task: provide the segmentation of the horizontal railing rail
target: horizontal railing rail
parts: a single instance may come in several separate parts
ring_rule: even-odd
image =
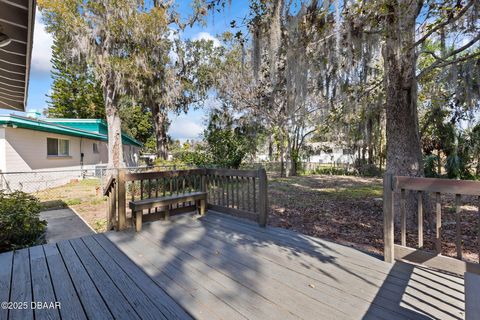
[[[461,274],[467,271],[480,273],[480,264],[463,261],[462,238],[462,198],[466,196],[478,196],[478,218],[480,218],[480,182],[474,181],[455,180],[432,178],[394,176],[387,174],[384,178],[384,256],[386,262],[392,262],[396,259],[404,259]],[[455,240],[456,260],[442,255],[442,194],[449,194],[455,196],[453,208],[455,213]],[[424,215],[425,199],[427,194],[434,195],[434,212],[435,216],[434,231],[435,253],[424,251]],[[407,202],[407,193],[413,193],[417,200],[416,213],[417,217],[416,222],[417,241],[416,248],[407,246]],[[400,244],[395,244],[395,208],[399,211]],[[480,227],[477,231],[477,242],[480,243]],[[399,197],[397,204],[395,206],[395,197]]]

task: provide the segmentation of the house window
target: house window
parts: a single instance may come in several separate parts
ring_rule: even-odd
[[[69,140],[52,138],[47,138],[47,155],[50,156],[69,156]]]
[[[98,147],[97,143],[93,143],[93,153],[98,154],[99,153],[98,148]]]

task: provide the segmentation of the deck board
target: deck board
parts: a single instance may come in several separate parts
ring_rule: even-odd
[[[61,317],[76,320],[87,320],[85,312],[76,291],[73,283],[69,275],[66,267],[58,249],[56,244],[48,244],[43,246],[55,294],[56,294],[56,301],[60,302],[61,305],[60,312]]]
[[[10,290],[11,278],[13,259],[13,252],[11,251],[9,252],[1,253],[0,256],[0,302],[9,301]],[[0,319],[8,319],[8,309],[4,308],[0,308]]]
[[[76,252],[87,272],[97,288],[98,291],[102,297],[115,319],[125,320],[132,319],[140,319],[138,312],[144,311],[140,308],[133,308],[117,286],[113,282],[108,275],[87,248],[81,239],[74,239],[69,241]]]
[[[158,309],[162,311],[168,319],[177,320],[189,320],[193,318],[182,308],[162,289],[151,280],[146,273],[140,270],[138,266],[124,254],[111,242],[107,238],[102,235],[88,238],[94,239],[117,264],[117,265],[121,267],[151,300],[156,305]]]
[[[29,249],[30,254],[31,276],[32,283],[33,301],[40,303],[46,302],[50,304],[56,300],[54,291],[43,248],[42,246],[37,246]],[[41,320],[44,319],[60,319],[60,315],[58,309],[48,307],[44,308],[42,304],[41,308],[35,307],[34,314],[35,312],[35,319]]]
[[[264,282],[269,283],[271,282],[280,284],[281,288],[276,288],[286,293],[293,299],[296,297],[295,301],[301,301],[299,305],[307,311],[314,307],[326,313],[325,318],[332,314],[336,317],[341,317],[340,313],[349,317],[355,316],[361,308],[369,307],[363,302],[353,298],[348,301],[344,301],[345,291],[337,290],[329,285],[327,287],[317,279],[295,271],[303,266],[300,264],[295,264],[287,260],[282,262],[282,258],[277,256],[270,259],[263,257],[260,247],[256,252],[244,244],[220,242],[215,238],[207,236],[202,238],[202,240],[189,243],[184,249],[198,256],[199,254],[198,249],[202,252],[200,257],[203,256],[209,264],[218,265],[222,264],[225,259],[230,262],[226,268],[229,273],[234,275],[241,274],[242,268],[249,268],[253,270],[256,268],[261,267],[266,270],[261,276],[266,278]],[[392,317],[395,314],[386,310],[382,307],[377,307],[374,313]],[[173,240],[168,240],[170,244],[175,244],[179,247],[182,247],[182,238],[176,235]],[[150,233],[149,239],[153,239],[158,233],[153,229],[145,231]],[[257,260],[243,259],[244,255],[251,256],[255,255],[262,258]],[[183,235],[194,235],[195,231],[190,228],[188,232],[182,232]],[[306,302],[307,306],[301,306],[302,302]],[[237,254],[240,249],[244,254]],[[303,298],[297,293],[306,296]],[[353,305],[356,310],[351,310]]]
[[[14,308],[9,310],[9,319],[15,320],[16,319],[33,319],[33,309],[31,309],[29,305],[32,300],[29,253],[29,249],[20,249],[22,250],[15,251],[13,255],[13,271],[12,275],[10,297],[9,301],[14,302],[24,303],[28,304],[19,308]]]
[[[301,236],[293,242],[287,237],[291,234],[284,234],[280,237],[276,234],[271,234],[271,230],[264,230],[250,226],[248,223],[238,223],[234,218],[226,217],[220,217],[221,224],[214,224],[216,232],[229,232],[228,238],[234,235],[240,236],[239,241],[246,243],[255,243],[259,251],[264,247],[268,248],[265,254],[283,252],[285,257],[293,254],[289,251],[300,246],[305,254],[293,255],[308,266],[318,265],[318,260],[329,263],[321,263],[321,271],[330,275],[334,275],[344,281],[346,285],[339,289],[345,292],[359,292],[362,298],[369,298],[369,303],[375,299],[375,303],[389,308],[391,304],[386,302],[393,302],[395,307],[399,312],[397,297],[401,294],[403,303],[419,307],[415,313],[426,311],[428,315],[443,318],[460,316],[460,312],[463,312],[463,289],[457,297],[453,297],[443,294],[445,288],[439,285],[435,298],[424,291],[420,283],[411,284],[417,269],[408,264],[397,262],[393,269],[385,263],[366,254],[357,251],[348,256],[349,251],[355,251],[350,248],[322,241],[320,245],[304,243],[300,241],[305,236]],[[457,278],[442,274],[438,279],[452,283],[457,283]],[[322,277],[328,287],[338,287],[338,281]],[[218,220],[218,218],[213,214],[203,221]],[[406,316],[410,313],[407,309],[403,308],[399,311]],[[295,272],[302,269],[302,265],[297,265]],[[258,240],[264,240],[259,248]],[[408,267],[411,271],[409,277],[407,272]],[[456,313],[446,312],[444,310],[451,310]],[[282,257],[278,255],[274,259],[281,259]],[[351,256],[355,256],[355,261],[352,261]],[[382,291],[377,293],[381,285]],[[426,291],[432,291],[428,287]],[[406,281],[410,282],[407,287]]]
[[[69,241],[63,241],[56,244],[59,250],[69,274],[72,280],[87,317],[90,319],[104,319],[106,320],[113,319],[113,317],[97,289],[71,245]]]
[[[220,294],[213,294],[211,286],[215,288],[215,284],[208,281],[209,279],[205,277],[200,273],[193,269],[184,269],[177,258],[173,258],[171,263],[165,264],[164,255],[164,251],[160,252],[155,246],[145,246],[143,238],[137,235],[133,236],[127,233],[118,234],[116,233],[110,233],[106,235],[111,240],[138,263],[140,262],[135,258],[140,255],[146,259],[140,266],[144,266],[146,262],[155,268],[146,271],[152,278],[158,281],[163,288],[186,308],[190,313],[203,319],[246,319],[245,317],[225,301],[221,299]],[[175,291],[170,290],[171,286]],[[220,288],[219,292],[223,292]]]
[[[95,257],[105,272],[110,278],[125,297],[131,305],[141,319],[150,320],[158,320],[162,319],[167,320],[167,318],[155,305],[150,299],[128,276],[122,269],[112,262],[107,253],[90,237],[82,239],[85,245],[87,245],[89,249]]]
[[[192,246],[185,248],[176,245],[172,240],[167,247],[163,247],[163,251],[168,253],[171,257],[175,255],[181,259],[183,264],[189,268],[193,268],[205,276],[221,285],[229,293],[236,296],[230,303],[246,317],[251,318],[255,316],[265,319],[286,319],[305,318],[321,309],[326,311],[322,319],[341,319],[346,317],[341,312],[333,310],[326,305],[319,309],[315,301],[305,296],[301,296],[292,291],[288,291],[286,287],[272,281],[259,282],[255,280],[257,273],[255,270],[236,264],[232,261],[219,271],[215,262],[218,255],[209,253],[205,250],[198,250]],[[156,244],[150,240],[155,234],[143,235],[145,241]],[[293,305],[291,301],[297,301]]]
[[[156,319],[201,320],[293,319],[464,319],[464,282],[462,277],[443,273],[424,267],[401,262],[387,264],[377,257],[352,248],[287,230],[269,227],[261,228],[247,221],[211,211],[204,218],[188,214],[174,217],[169,221],[157,221],[144,224],[142,232],[136,233],[131,230],[92,235],[47,245],[0,254],[0,298],[4,301],[61,301],[61,309],[45,310],[0,310],[0,319],[96,319]]]

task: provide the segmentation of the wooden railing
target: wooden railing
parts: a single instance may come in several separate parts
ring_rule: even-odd
[[[104,189],[104,195],[108,197],[108,212],[109,230],[114,225],[118,231],[124,229],[127,223],[127,202],[132,201],[172,195],[184,194],[196,191],[207,191],[207,207],[213,210],[255,220],[262,226],[267,226],[267,177],[264,169],[254,170],[206,169],[190,169],[188,170],[160,171],[151,172],[131,173],[124,170],[118,170],[110,178]],[[193,207],[194,203],[187,202],[176,205],[169,210],[187,211]],[[147,211],[149,213],[157,213],[157,209]]]
[[[111,230],[115,224],[116,218],[116,208],[117,190],[116,186],[117,176],[116,174],[112,174],[109,178],[103,190],[103,195],[107,197],[107,230]]]
[[[462,261],[462,230],[461,201],[463,196],[477,196],[480,202],[480,182],[470,181],[428,178],[394,176],[386,174],[384,178],[384,260],[391,263],[396,259],[403,259],[460,274],[471,272],[480,273],[480,264]],[[441,194],[450,194],[455,195],[455,235],[456,259],[440,255],[442,251],[442,207]],[[427,194],[435,196],[435,253],[424,251],[424,200]],[[417,248],[407,247],[407,192],[414,193],[417,198]],[[400,197],[397,206],[400,216],[400,244],[395,244],[394,238],[395,232],[394,225],[395,205],[394,196]],[[480,227],[478,231],[478,244],[480,244]],[[480,223],[480,207],[478,207],[478,217]]]
[[[267,225],[267,179],[265,169],[255,170],[241,170],[219,169],[207,169],[206,173],[207,195],[207,200],[208,208],[238,216],[258,221],[261,226]]]

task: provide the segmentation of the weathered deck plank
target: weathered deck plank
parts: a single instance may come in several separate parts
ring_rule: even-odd
[[[188,232],[181,232],[168,239],[163,238],[163,242],[167,240],[169,244],[194,255],[199,259],[203,259],[213,267],[221,265],[223,270],[234,276],[245,273],[245,269],[249,270],[263,269],[256,274],[250,271],[251,277],[262,277],[266,283],[278,284],[277,291],[285,292],[298,303],[292,307],[302,308],[301,313],[308,312],[321,310],[327,314],[323,317],[333,316],[338,317],[344,316],[351,317],[356,316],[362,308],[367,312],[368,304],[354,296],[345,302],[345,291],[337,290],[329,285],[327,286],[316,279],[296,272],[296,268],[303,268],[301,263],[295,264],[291,263],[289,268],[285,267],[281,258],[276,257],[272,260],[264,259],[260,250],[254,251],[243,243],[230,243],[225,239],[212,238],[208,233],[202,233],[202,240],[192,241],[193,237],[199,232],[190,226]],[[152,225],[153,228],[145,230],[150,233],[149,239],[161,240],[161,233],[157,225]],[[396,314],[381,307],[375,307],[370,313],[391,317]],[[262,258],[254,260],[243,258],[247,256],[256,256]],[[251,283],[256,279],[249,279]],[[229,261],[228,265],[223,261]]]
[[[50,305],[55,303],[56,299],[53,288],[43,248],[42,246],[37,246],[29,249],[30,255],[31,275],[33,296],[33,300],[37,303],[46,303],[48,306],[35,307],[34,314],[35,312],[35,319],[60,319],[59,309],[54,306],[56,305]]]
[[[12,272],[13,257],[13,253],[11,250],[10,252],[0,253],[0,289],[1,287],[0,294],[0,302],[9,301],[10,295],[10,288]],[[0,308],[0,319],[8,319],[8,308]]]
[[[180,307],[176,301],[172,299],[169,295],[165,293],[163,289],[154,283],[152,279],[146,274],[131,260],[124,254],[110,241],[103,235],[97,235],[96,237],[90,237],[99,243],[105,251],[132,279],[143,291],[147,295],[150,297],[153,302],[165,315],[167,319],[190,320],[193,318]]]
[[[105,272],[110,278],[132,306],[141,319],[149,320],[147,319],[158,320],[162,319],[166,320],[168,319],[155,305],[151,300],[122,269],[111,260],[106,252],[91,237],[87,237],[82,239],[84,243],[95,257]]]
[[[22,250],[15,251],[13,255],[13,270],[11,286],[10,299],[7,301],[18,303],[25,303],[27,304],[18,308],[13,308],[9,310],[9,319],[33,319],[33,309],[30,308],[30,304],[32,300],[31,281],[30,272],[29,249],[20,249]]]
[[[113,319],[113,317],[101,296],[97,290],[94,283],[88,274],[72,247],[68,241],[64,241],[57,243],[57,245],[69,274],[72,280],[86,314],[89,319],[107,320],[109,319]]]
[[[432,296],[429,292],[436,284],[429,284],[428,287],[422,287],[422,282],[411,283],[412,277],[416,280],[415,274],[417,269],[408,264],[398,262],[391,266],[379,260],[350,248],[321,240],[310,243],[299,241],[305,237],[294,233],[300,237],[293,240],[288,238],[293,235],[282,231],[281,235],[273,234],[268,230],[261,229],[234,218],[211,214],[202,221],[209,223],[213,221],[214,230],[226,233],[232,238],[232,233],[240,237],[239,241],[255,243],[269,249],[268,253],[287,251],[290,255],[292,249],[300,248],[298,258],[302,259],[305,264],[312,266],[318,264],[318,260],[329,262],[322,264],[322,271],[335,275],[344,280],[348,281],[347,291],[360,292],[362,297],[369,293],[364,291],[371,287],[370,303],[374,297],[375,302],[387,307],[390,305],[383,302],[383,297],[397,305],[398,296],[406,306],[410,305],[417,306],[416,313],[423,313],[441,318],[455,317],[461,317],[464,309],[463,286],[460,292],[454,292],[450,296],[443,293],[445,289],[444,285],[437,286],[436,296]],[[442,274],[441,278],[434,273],[430,273],[445,282],[446,280],[455,285],[461,278]],[[330,282],[324,283],[334,288],[337,284]],[[363,278],[368,284],[360,282],[355,278]],[[377,292],[381,285],[381,293]],[[350,257],[355,256],[355,261]],[[349,251],[355,251],[349,255]]]
[[[227,247],[211,241],[191,230],[187,233],[177,234],[167,237],[160,236],[156,231],[161,231],[155,228],[146,229],[146,240],[168,243],[167,249],[174,254],[181,255],[186,262],[192,264],[202,272],[209,274],[214,270],[219,272],[229,279],[222,279],[224,283],[233,282],[237,285],[246,287],[257,295],[264,297],[281,309],[285,309],[303,319],[316,312],[323,319],[333,319],[349,318],[340,308],[334,308],[320,300],[313,299],[308,295],[295,290],[274,278],[270,279],[271,270],[269,266],[261,265],[259,261],[250,258],[234,247]],[[258,281],[258,277],[264,279],[264,281]],[[291,300],[297,302],[292,305]],[[236,261],[241,259],[242,263]],[[204,261],[206,263],[198,263]]]
[[[56,294],[56,301],[60,302],[61,305],[60,312],[61,317],[74,320],[86,320],[86,316],[74,286],[58,249],[55,244],[48,244],[43,246],[55,294]]]
[[[76,252],[83,265],[99,292],[115,319],[140,319],[136,309],[132,308],[129,302],[115,285],[108,275],[87,248],[81,239],[68,240]]]
[[[258,281],[258,277],[265,277],[265,270],[259,270],[255,268],[247,268],[236,265],[230,261],[226,264],[224,259],[219,264],[223,264],[222,268],[217,268],[212,259],[219,256],[214,253],[210,255],[206,250],[190,247],[184,250],[179,246],[175,246],[175,241],[169,241],[167,245],[161,247],[166,258],[179,257],[183,266],[189,270],[193,269],[223,286],[223,290],[235,294],[234,298],[230,299],[229,303],[242,313],[246,318],[258,317],[262,319],[296,318],[305,319],[316,312],[322,319],[347,319],[346,315],[342,312],[323,304],[321,308],[318,302],[306,296],[302,296],[280,284],[273,281]],[[156,235],[152,234],[142,235],[148,243],[155,244],[149,240]],[[242,259],[249,260],[244,255]],[[295,301],[294,305],[290,301]]]
[[[165,265],[157,248],[153,246],[146,246],[139,236],[133,236],[127,233],[109,233],[105,235],[112,241],[126,254],[136,263],[142,267],[150,277],[151,277],[191,314],[196,318],[201,319],[233,319],[238,320],[246,318],[224,301],[210,291],[204,288],[202,284],[206,279],[197,273],[190,275],[184,270],[174,263]]]

